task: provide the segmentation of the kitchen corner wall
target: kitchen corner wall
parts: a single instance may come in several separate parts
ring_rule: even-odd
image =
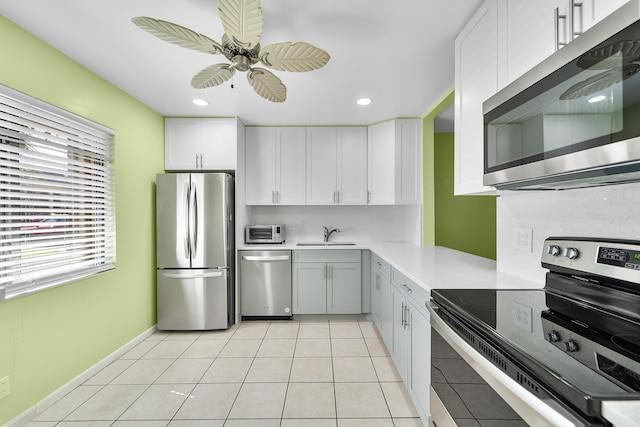
[[[112,128],[115,132],[116,219],[117,258],[115,270],[48,290],[0,303],[0,378],[10,375],[10,394],[0,400],[0,426],[12,420],[89,368],[156,324],[155,297],[155,174],[163,169],[164,126],[162,116],[6,19],[0,15],[0,49],[3,59],[0,69],[0,83]]]
[[[499,270],[543,284],[546,270],[539,265],[545,238],[552,236],[581,237],[593,237],[640,240],[640,183],[560,191],[528,192],[501,192],[498,199],[497,210],[498,225],[497,230],[497,258]],[[514,227],[532,228],[533,251],[529,252],[518,250],[513,243]]]

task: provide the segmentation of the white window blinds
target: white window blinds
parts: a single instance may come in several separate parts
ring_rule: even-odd
[[[0,301],[62,284],[114,268],[115,256],[115,208],[113,162],[113,132],[109,129],[11,89],[0,85]]]

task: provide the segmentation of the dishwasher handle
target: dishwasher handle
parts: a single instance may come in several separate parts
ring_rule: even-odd
[[[290,257],[289,255],[267,256],[259,256],[247,255],[243,255],[241,260],[248,261],[259,261],[263,262],[276,261],[287,261],[291,258]]]

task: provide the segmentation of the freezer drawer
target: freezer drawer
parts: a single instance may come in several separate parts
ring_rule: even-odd
[[[230,317],[228,308],[230,295],[229,289],[229,272],[225,269],[191,269],[187,270],[157,270],[157,330],[197,330],[226,329],[233,321]]]
[[[292,289],[291,284],[291,251],[241,251],[239,277],[241,315],[243,318],[252,317],[291,318]]]

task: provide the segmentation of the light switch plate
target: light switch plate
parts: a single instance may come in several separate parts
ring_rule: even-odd
[[[298,221],[300,220],[296,221],[293,221],[292,224],[292,230],[297,231],[301,231],[302,229],[302,221]]]

